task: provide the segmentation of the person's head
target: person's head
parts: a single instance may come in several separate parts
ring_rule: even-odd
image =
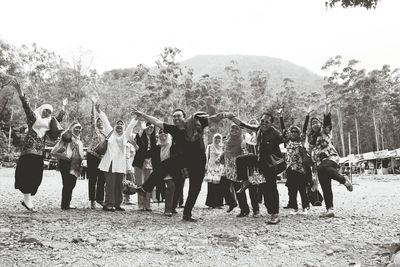
[[[168,134],[166,132],[165,133],[163,129],[160,129],[158,135],[158,137],[160,142],[165,142],[167,140]]]
[[[120,120],[119,119],[116,123],[115,130],[118,135],[122,135],[124,130],[124,121]]]
[[[321,121],[317,118],[316,119],[315,117],[311,119],[311,128],[313,132],[319,132],[322,126],[322,125]]]
[[[198,133],[202,133],[203,128],[199,120],[197,119],[194,120],[194,125],[196,130]]]
[[[44,104],[40,106],[37,110],[43,120],[44,119],[51,117],[51,115],[53,111],[53,107],[49,104]]]
[[[263,113],[260,119],[260,130],[263,132],[267,131],[268,129],[272,127],[272,123],[274,122],[274,118],[272,114],[268,113]]]
[[[102,128],[103,130],[103,124],[100,118],[97,118],[96,121],[96,127],[101,130]]]
[[[299,140],[300,136],[300,129],[298,127],[294,126],[290,127],[290,139],[294,141],[295,141]]]
[[[232,136],[236,136],[240,135],[240,127],[238,125],[234,124],[232,124],[230,130],[230,135]]]
[[[173,112],[172,116],[173,118],[173,122],[175,126],[180,126],[184,125],[186,117],[186,113],[181,109],[175,109]]]
[[[218,134],[215,134],[213,138],[213,142],[217,145],[221,144],[222,138],[221,134],[217,133]]]
[[[154,125],[148,122],[147,121],[145,131],[148,136],[149,136],[153,133],[154,129]]]
[[[80,123],[76,121],[74,121],[70,126],[70,130],[74,136],[80,137],[79,136],[81,135],[82,127]]]

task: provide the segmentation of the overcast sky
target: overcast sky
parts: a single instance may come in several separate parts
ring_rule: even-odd
[[[362,8],[343,9],[339,7],[327,10],[324,5],[325,0],[216,0],[173,0],[110,1],[88,0],[28,0],[24,1],[16,0],[8,1],[0,0],[1,13],[0,18],[0,38],[15,45],[35,43],[70,59],[80,46],[92,52],[93,66],[100,71],[116,68],[133,67],[140,63],[152,66],[158,55],[165,46],[174,46],[182,49],[182,59],[205,54],[234,54],[261,55],[285,59],[319,73],[322,65],[327,58],[339,54],[348,59],[354,58],[362,61],[362,66],[368,69],[379,68],[384,64],[389,64],[393,67],[400,67],[400,0],[381,0],[376,10],[366,10]]]

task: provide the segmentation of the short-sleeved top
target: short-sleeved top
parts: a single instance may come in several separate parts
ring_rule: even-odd
[[[205,157],[205,147],[202,134],[198,139],[194,140],[196,141],[191,142],[186,139],[186,129],[180,129],[174,125],[163,123],[164,131],[170,133],[176,146],[177,153],[187,156],[196,157]],[[199,119],[203,129],[208,126],[208,119]]]

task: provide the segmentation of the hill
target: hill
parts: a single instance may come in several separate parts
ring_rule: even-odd
[[[282,82],[284,78],[289,78],[293,80],[297,89],[304,91],[321,91],[324,82],[322,77],[303,67],[282,59],[264,56],[238,55],[199,55],[183,61],[180,63],[186,67],[193,68],[195,77],[198,77],[205,74],[207,75],[225,77],[224,69],[232,59],[238,63],[238,68],[240,69],[243,76],[246,77],[249,71],[256,70],[267,70],[270,74],[269,88],[278,89],[282,87]]]

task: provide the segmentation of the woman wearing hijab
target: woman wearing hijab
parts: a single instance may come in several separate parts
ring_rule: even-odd
[[[103,210],[108,211],[125,211],[121,206],[123,198],[123,179],[126,172],[126,150],[127,144],[136,124],[139,123],[135,116],[126,128],[126,131],[124,128],[125,124],[122,120],[118,120],[113,132],[108,140],[107,149],[99,165],[99,169],[105,173],[105,178],[106,182],[105,187],[105,201],[103,206]],[[100,110],[100,104],[95,105],[104,126],[107,136],[113,129],[105,113]]]
[[[32,198],[36,193],[42,181],[43,173],[43,163],[45,147],[45,139],[50,130],[51,115],[53,111],[53,107],[49,104],[45,104],[41,106],[34,111],[31,108],[26,96],[23,92],[18,81],[13,80],[12,83],[18,93],[22,103],[23,108],[27,117],[28,131],[25,137],[21,155],[18,160],[15,175],[15,189],[19,189],[24,194],[24,200],[20,202],[24,207],[30,211],[34,211],[34,206],[32,202]],[[57,120],[61,121],[65,113],[63,109],[57,117]],[[51,134],[50,138],[58,138],[60,132]]]
[[[152,162],[152,155],[154,148],[156,144],[156,138],[155,134],[154,125],[147,122],[146,127],[142,134],[137,134],[135,140],[139,148],[135,156],[133,163],[135,176],[137,185],[140,186],[145,182],[151,173],[153,169]],[[152,193],[148,193],[144,195],[138,194],[138,206],[139,210],[144,211],[152,211],[151,208],[150,200]]]
[[[91,129],[89,139],[91,142],[88,148],[87,153],[87,172],[88,182],[89,200],[91,204],[91,208],[95,210],[97,201],[102,207],[104,199],[104,189],[105,179],[104,172],[100,171],[98,167],[103,156],[95,152],[97,145],[105,140],[106,136],[105,130],[102,122],[97,113],[95,109],[95,103],[96,102],[92,101]]]
[[[157,168],[158,164],[163,161],[169,158],[177,153],[175,146],[173,144],[171,135],[167,133],[161,128],[158,135],[158,144],[154,147],[153,154],[154,154],[152,163],[153,163],[154,168]],[[164,182],[166,186],[165,199],[165,204],[164,215],[170,217],[174,214],[173,208],[173,202],[175,191],[175,183],[172,177],[177,177],[174,175],[168,175],[164,178]],[[176,170],[177,174],[179,174],[180,170]]]
[[[344,185],[348,191],[353,191],[353,187],[348,177],[341,175],[338,170],[339,155],[332,143],[332,128],[331,115],[328,111],[329,107],[327,104],[322,124],[318,118],[311,118],[311,131],[308,137],[311,152],[311,156],[316,167],[319,181],[320,182],[327,211],[322,215],[326,217],[334,217],[333,204],[333,195],[331,181],[335,180]]]
[[[68,159],[59,159],[59,169],[62,177],[62,181],[63,185],[62,192],[61,209],[65,210],[74,209],[76,207],[71,207],[70,204],[72,197],[72,192],[76,184],[77,177],[80,177],[81,171],[81,163],[83,159],[84,155],[83,148],[83,144],[80,138],[82,127],[79,122],[73,122],[70,126],[68,130],[63,134],[62,139],[65,135],[69,134],[72,136],[71,141],[67,143],[66,150],[66,155]]]
[[[235,190],[237,190],[242,186],[238,179],[236,169],[236,160],[238,156],[242,155],[242,132],[239,126],[232,124],[231,126],[229,135],[226,142],[223,156],[225,177],[234,184]],[[246,192],[236,193],[237,200],[239,204],[240,212],[237,216],[238,218],[248,216],[250,211],[245,193]],[[230,207],[231,211],[234,207]]]
[[[219,159],[223,153],[222,135],[218,133],[213,136],[213,143],[208,145],[206,149],[206,169],[207,171],[205,179],[208,183],[208,189],[206,201],[206,206],[213,208],[222,208],[223,204],[223,197],[220,182],[223,170],[223,166],[220,162]]]

